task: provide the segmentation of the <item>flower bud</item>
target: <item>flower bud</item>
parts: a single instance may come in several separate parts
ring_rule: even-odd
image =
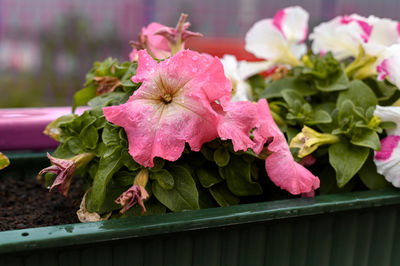
[[[67,197],[72,177],[75,169],[80,167],[86,164],[91,161],[94,157],[94,153],[90,152],[89,153],[85,153],[77,155],[69,159],[61,159],[54,157],[47,153],[47,156],[53,165],[49,167],[45,168],[39,172],[39,177],[45,173],[53,173],[57,175],[57,176],[50,188],[50,192],[55,186],[63,196]]]
[[[331,144],[335,143],[339,141],[339,137],[331,134],[324,133],[320,133],[306,126],[304,126],[301,132],[296,135],[291,141],[290,148],[300,148],[298,155],[299,158],[302,158],[310,154],[316,150],[320,146],[326,144]]]
[[[136,177],[135,176],[134,185],[120,195],[115,201],[118,204],[122,205],[124,207],[120,211],[121,215],[124,213],[136,204],[140,205],[142,209],[142,214],[146,213],[146,209],[144,205],[144,200],[146,200],[149,196],[145,189],[148,179],[149,175],[148,173],[148,169],[142,169]]]

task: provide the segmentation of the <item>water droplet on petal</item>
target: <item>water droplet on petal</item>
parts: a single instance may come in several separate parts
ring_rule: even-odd
[[[191,58],[195,61],[198,59],[198,55],[197,57],[196,55]]]

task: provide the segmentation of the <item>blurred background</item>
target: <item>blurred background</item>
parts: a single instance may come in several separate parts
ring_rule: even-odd
[[[277,10],[287,6],[300,5],[310,13],[310,26],[312,27],[335,16],[356,13],[366,16],[373,14],[377,16],[400,20],[400,0],[306,0],[302,1],[284,0],[0,0],[0,108],[11,107],[56,106],[72,105],[72,94],[82,86],[85,76],[95,60],[103,60],[110,56],[123,60],[128,60],[128,55],[131,49],[127,42],[136,39],[142,27],[154,21],[169,26],[175,26],[180,13],[186,12],[192,25],[191,30],[203,33],[205,38],[202,42],[216,51],[223,51],[229,43],[242,44],[246,32],[256,21],[273,16]],[[210,45],[207,38],[215,44],[216,38],[222,38],[224,45]],[[198,40],[192,40],[192,45],[195,47]]]

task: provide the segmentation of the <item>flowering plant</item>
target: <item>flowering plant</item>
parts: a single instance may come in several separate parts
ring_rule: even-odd
[[[394,122],[398,121],[400,107],[384,107],[395,103],[400,94],[396,84],[400,79],[397,72],[399,35],[397,22],[373,17],[366,18],[356,15],[339,17],[316,27],[310,37],[313,43],[309,52],[305,43],[308,33],[308,13],[300,7],[289,7],[277,12],[274,18],[258,21],[246,34],[246,49],[261,60],[256,62],[237,61],[234,56],[228,55],[221,59],[184,48],[186,38],[202,36],[187,29],[190,25],[183,14],[176,27],[170,28],[154,22],[143,29],[129,56],[130,62],[119,63],[113,59],[97,62],[86,77],[85,87],[74,95],[74,107],[86,104],[91,108],[79,116],[73,114],[61,117],[50,124],[46,129],[47,134],[59,141],[60,145],[49,158],[54,165],[42,170],[50,184],[53,174],[57,176],[50,189],[56,187],[63,195],[67,195],[72,175],[80,175],[88,188],[77,215],[83,222],[118,217],[221,206],[286,197],[294,195],[314,196],[316,189],[318,193],[329,193],[357,188],[380,188],[388,185],[387,179],[397,187],[400,183],[397,173],[399,136]],[[389,128],[388,135],[382,131]]]

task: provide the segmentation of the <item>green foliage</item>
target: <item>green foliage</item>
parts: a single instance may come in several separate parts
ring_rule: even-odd
[[[101,93],[97,92],[100,85],[95,79],[98,78],[114,78],[118,85],[115,90],[117,92],[122,92],[122,94],[113,94],[108,93],[102,96],[106,99],[99,100],[101,104],[96,101],[88,105],[93,106],[103,106],[114,105],[122,102],[128,99],[120,99],[119,97],[129,96],[129,93],[138,88],[138,84],[134,84],[130,79],[135,75],[137,66],[136,63],[125,62],[120,65],[116,59],[108,58],[102,62],[95,62],[92,69],[90,71],[86,76],[86,81],[84,85],[84,88],[75,93],[74,100],[73,111],[77,107],[87,103]],[[114,102],[118,100],[118,103]],[[128,95],[125,93],[128,92]]]
[[[188,170],[181,166],[172,166],[169,170],[174,179],[174,185],[172,189],[165,189],[157,182],[152,182],[152,190],[156,198],[164,205],[168,208],[173,211],[178,211],[194,209],[199,209],[198,192],[194,181]]]
[[[331,169],[339,190],[350,187],[352,178],[359,175],[368,187],[380,187],[372,184],[371,178],[368,178],[363,167],[369,154],[380,149],[380,136],[385,128],[393,128],[395,124],[388,122],[381,122],[373,113],[377,104],[391,104],[399,98],[400,93],[397,87],[386,81],[377,81],[376,77],[369,77],[363,80],[349,79],[345,70],[347,62],[339,62],[329,52],[322,56],[309,53],[302,58],[304,65],[292,68],[287,76],[274,81],[264,80],[264,89],[260,88],[263,84],[261,76],[252,77],[249,83],[258,92],[259,98],[268,98],[273,119],[286,134],[289,141],[300,132],[304,126],[315,127],[321,132],[335,135],[340,137],[340,142],[327,147],[322,145],[312,155],[318,159],[314,169]],[[324,180],[324,170],[322,175],[316,172],[314,173]],[[325,180],[332,180],[330,173]],[[374,178],[374,182],[383,178]],[[293,150],[296,158],[296,150]]]

